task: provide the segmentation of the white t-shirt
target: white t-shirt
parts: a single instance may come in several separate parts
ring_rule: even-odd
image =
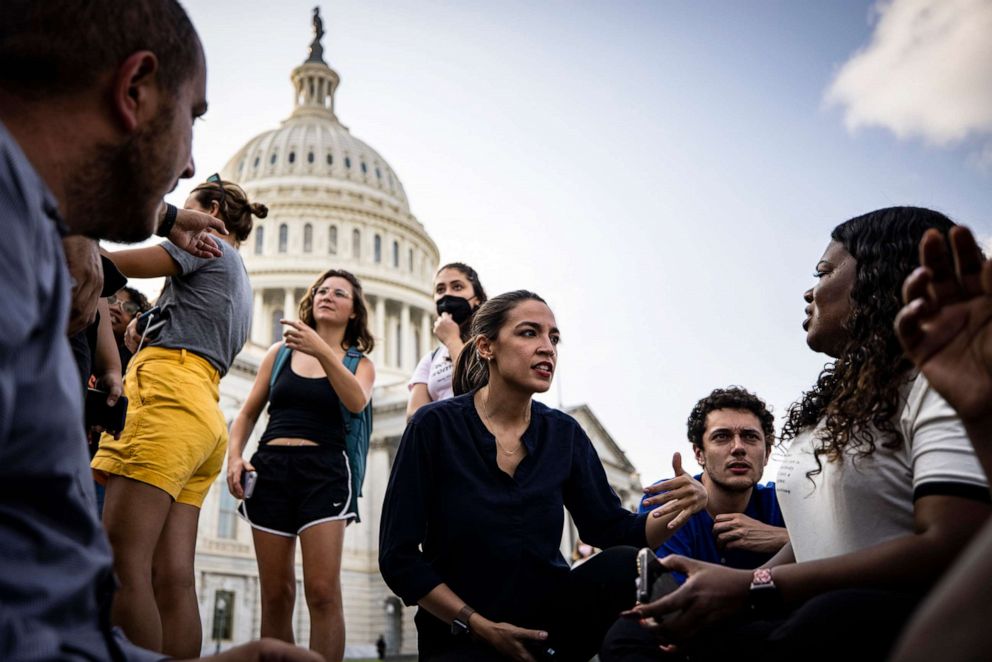
[[[447,347],[442,344],[439,348],[425,355],[418,364],[408,385],[411,391],[416,384],[427,384],[429,395],[432,401],[437,401],[447,399],[453,396],[452,384],[453,366]]]
[[[988,489],[988,484],[961,422],[951,407],[931,387],[922,375],[905,387],[908,394],[897,424],[905,442],[897,449],[882,448],[883,439],[876,433],[876,449],[869,457],[858,459],[851,452],[840,462],[831,462],[821,455],[822,471],[808,480],[806,472],[817,469],[813,451],[819,444],[814,432],[807,431],[795,438],[786,450],[776,481],[776,491],[797,560],[801,562],[836,556],[858,550],[914,532],[913,504],[915,491],[947,494],[946,485],[969,489]]]

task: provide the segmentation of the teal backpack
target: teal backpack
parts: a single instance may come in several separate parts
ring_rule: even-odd
[[[356,414],[349,411],[344,405],[340,404],[343,419],[346,426],[346,451],[350,468],[353,490],[348,512],[355,514],[355,521],[359,523],[358,499],[362,494],[362,490],[373,423],[372,404],[371,399],[362,412]],[[278,349],[269,384],[270,392],[280,370],[287,364],[292,352],[284,343]],[[342,363],[355,375],[363,354],[354,346],[347,350]]]

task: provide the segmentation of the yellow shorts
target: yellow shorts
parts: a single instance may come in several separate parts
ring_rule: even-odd
[[[186,350],[146,347],[129,362],[124,391],[128,399],[127,419],[119,441],[104,433],[91,464],[96,478],[103,482],[109,474],[119,475],[155,486],[170,494],[176,502],[200,507],[211,485],[221,471],[228,438],[227,426],[218,405],[220,374],[206,359]]]

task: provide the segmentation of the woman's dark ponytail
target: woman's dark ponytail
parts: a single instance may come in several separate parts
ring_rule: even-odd
[[[525,290],[518,290],[499,295],[487,301],[476,310],[472,318],[471,336],[462,349],[455,363],[452,380],[453,395],[462,395],[487,384],[490,377],[489,362],[482,359],[477,348],[477,342],[481,336],[492,341],[496,339],[500,330],[504,324],[510,311],[523,301],[534,300],[547,304],[538,294]]]

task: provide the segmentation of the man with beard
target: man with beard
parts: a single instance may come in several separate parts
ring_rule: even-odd
[[[772,483],[763,485],[758,482],[768,461],[774,438],[774,419],[762,400],[742,388],[730,387],[716,390],[695,404],[687,422],[688,434],[697,461],[704,471],[695,478],[701,481],[707,492],[707,507],[694,515],[655,552],[660,557],[674,554],[740,569],[755,569],[767,561],[789,541]],[[658,641],[635,621],[621,619],[610,629],[599,657],[602,661],[656,659],[658,655]],[[640,512],[659,507],[662,497],[644,497]],[[674,468],[677,476],[682,473],[680,460],[677,455]],[[678,583],[686,581],[684,575],[672,573]]]
[[[135,242],[176,222],[175,209],[162,205],[162,197],[182,177],[192,176],[191,122],[206,111],[203,49],[187,16],[175,0],[45,0],[5,0],[0,6],[0,214],[4,235],[0,247],[0,471],[0,660],[159,659],[163,656],[136,648],[109,625],[109,609],[114,587],[109,546],[97,520],[82,424],[82,396],[66,335],[71,292],[66,258],[83,274],[100,275],[96,238]],[[309,653],[275,642],[258,642],[227,653],[230,659],[315,659]],[[207,219],[186,215],[167,233],[173,241],[203,255]],[[94,309],[95,297],[81,296],[79,310]],[[99,293],[99,284],[85,291]]]

